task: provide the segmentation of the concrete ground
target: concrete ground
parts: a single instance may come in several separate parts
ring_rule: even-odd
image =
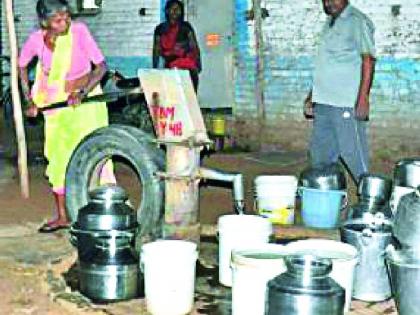
[[[38,161],[32,161],[30,169],[31,177],[31,196],[28,201],[21,198],[15,170],[10,164],[1,159],[0,188],[0,288],[1,292],[0,309],[2,314],[19,315],[88,315],[92,314],[117,315],[146,314],[144,300],[140,298],[131,301],[104,305],[93,304],[78,292],[74,265],[77,259],[76,251],[71,246],[66,232],[44,235],[37,233],[37,228],[42,221],[50,216],[53,208],[52,198],[48,193],[48,185],[43,175],[43,164]],[[298,174],[306,164],[306,156],[304,152],[285,152],[270,153],[219,153],[203,160],[206,166],[243,173],[245,177],[246,205],[248,211],[252,211],[253,205],[252,180],[259,174]],[[196,308],[192,314],[226,315],[230,313],[230,290],[217,284],[217,241],[213,238],[205,238],[202,244],[199,263],[197,269]],[[203,186],[200,195],[201,222],[205,224],[214,224],[220,215],[232,212],[231,190],[220,187],[209,187]],[[376,304],[353,301],[351,314],[396,314],[393,299],[385,302]],[[374,160],[372,169],[376,172],[390,174],[394,161],[389,159]],[[128,172],[122,168],[119,177],[130,187],[132,181]],[[352,197],[354,201],[354,186],[351,186]]]

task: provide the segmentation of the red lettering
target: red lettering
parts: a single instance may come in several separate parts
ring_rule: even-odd
[[[163,136],[166,134],[166,130],[167,122],[165,121],[160,121],[159,124],[159,133],[162,137]]]
[[[159,107],[159,116],[162,120],[162,118],[168,119],[166,118],[170,117],[172,121],[174,118],[175,112],[175,108],[173,107]]]
[[[177,136],[182,136],[182,122],[178,122],[176,123],[170,123],[169,126],[169,131],[170,131],[172,135]]]
[[[183,132],[183,127],[182,122],[179,122],[178,125],[178,135],[181,136],[182,136]]]
[[[174,107],[170,107],[168,108],[167,109],[167,114],[170,116],[171,120],[174,120],[175,113],[175,109]]]

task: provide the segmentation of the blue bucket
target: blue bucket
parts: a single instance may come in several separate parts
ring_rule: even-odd
[[[340,213],[343,203],[343,198],[348,194],[344,191],[336,190],[323,190],[301,187],[299,190],[302,197],[302,209],[301,214],[304,225],[308,227],[321,228],[329,229],[330,228],[335,228],[339,225],[340,219]]]

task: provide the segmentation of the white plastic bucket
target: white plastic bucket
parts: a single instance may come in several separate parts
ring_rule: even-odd
[[[333,268],[330,277],[336,281],[339,285],[345,289],[345,313],[350,310],[351,299],[353,287],[353,282],[355,266],[358,262],[358,251],[354,246],[337,241],[318,239],[311,239],[307,240],[297,241],[289,243],[285,247],[290,254],[308,254],[315,255],[322,258],[328,258],[332,260],[333,264]]]
[[[141,255],[141,266],[144,272],[145,290],[145,294],[147,310],[153,315],[182,315],[189,314],[193,307],[194,303],[195,272],[196,262],[198,256],[197,249],[197,245],[191,242],[176,240],[161,240],[155,242],[149,243],[142,246]]]
[[[272,226],[270,221],[262,217],[253,215],[223,215],[218,220],[219,250],[219,282],[226,286],[232,286],[232,272],[230,266],[232,250],[236,250],[259,246],[260,245],[268,243],[270,236],[272,233]]]
[[[236,250],[232,251],[232,265],[233,275],[232,298],[232,315],[264,315],[265,311],[267,282],[282,273],[286,271],[283,259],[287,254],[284,246],[275,244],[265,244],[253,249]]]
[[[268,175],[266,176],[259,176],[254,180],[255,189],[256,209],[261,216],[268,218],[271,222],[279,224],[294,224],[294,214],[295,202],[298,179],[294,176]]]

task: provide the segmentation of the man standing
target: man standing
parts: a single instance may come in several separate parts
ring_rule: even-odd
[[[311,164],[315,167],[325,164],[336,163],[340,157],[347,166],[356,183],[361,175],[368,172],[368,147],[366,131],[366,125],[369,115],[369,95],[374,73],[375,56],[374,37],[374,26],[370,19],[357,9],[349,4],[348,0],[322,0],[325,13],[329,16],[322,32],[318,55],[315,60],[314,80],[312,89],[305,101],[304,112],[306,117],[314,117],[313,131],[310,146]]]

